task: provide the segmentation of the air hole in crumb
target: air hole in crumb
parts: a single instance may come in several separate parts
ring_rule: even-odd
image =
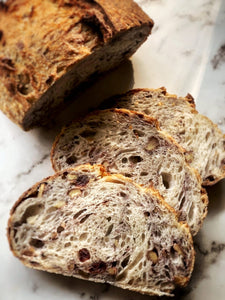
[[[129,209],[127,209],[126,213],[126,217],[129,221],[129,215],[133,214],[131,213],[133,212]]]
[[[148,211],[144,212],[144,214],[147,218],[148,217],[150,216],[150,212],[146,212]]]
[[[24,198],[23,197],[24,201],[26,199],[32,198],[36,198],[38,195],[38,190],[35,191],[31,193],[27,196]]]
[[[165,273],[166,277],[170,279],[170,274],[167,270]]]
[[[91,121],[87,123],[87,125],[93,128],[97,128],[100,127],[102,123],[94,121]]]
[[[210,132],[208,132],[205,137],[205,139],[207,142],[210,136]]]
[[[86,212],[86,209],[85,209],[78,211],[73,217],[73,219],[75,219],[79,217],[85,210]]]
[[[38,239],[31,239],[30,244],[32,246],[36,248],[42,248],[44,246],[44,242],[42,240]]]
[[[64,227],[62,226],[58,226],[57,231],[57,233],[62,233],[60,232],[64,231]]]
[[[127,132],[125,131],[118,133],[122,136],[127,134]]]
[[[88,192],[86,191],[83,192],[83,197],[84,197],[88,196]]]
[[[146,278],[146,273],[144,271],[143,275],[143,279],[145,282]]]
[[[128,162],[128,160],[125,156],[123,159],[122,157],[122,163],[124,163],[124,164]]]
[[[70,244],[72,243],[68,242],[64,244],[64,247],[70,247],[72,245]]]
[[[179,166],[178,171],[179,172],[181,172],[183,168],[181,167],[183,166]]]
[[[151,114],[150,113],[150,110],[148,109],[144,109],[144,113],[147,115]]]
[[[120,196],[124,198],[128,195],[127,194],[123,192],[120,192]]]
[[[117,282],[118,281],[124,280],[127,276],[127,272],[124,272],[120,274],[116,277]]]
[[[128,282],[128,285],[133,285],[134,281],[134,279],[130,279]]]
[[[182,209],[185,202],[185,196],[183,196],[179,206],[179,210],[181,210]]]
[[[66,178],[68,174],[67,170],[66,172],[63,172],[62,177],[62,179],[66,179]],[[61,159],[63,156],[58,157]]]
[[[144,159],[142,157],[138,156],[131,156],[130,155],[129,160],[131,163],[136,164],[142,161]]]
[[[88,233],[84,232],[86,233],[82,233],[79,238],[80,241],[86,240],[88,235]]]
[[[173,245],[170,249],[170,251],[172,259],[175,259],[177,256],[177,251],[174,250]]]
[[[193,218],[194,212],[194,208],[193,204],[192,204],[190,209],[188,213],[189,220],[192,220]]]
[[[143,265],[141,261],[139,265],[138,264],[138,269],[141,270]]]
[[[141,171],[140,176],[147,176],[148,174],[148,172],[142,172]]]
[[[28,95],[31,91],[30,81],[30,77],[28,73],[22,73],[18,75],[18,82],[17,89],[20,93],[24,95]]]
[[[96,131],[86,129],[85,131],[84,129],[84,131],[80,133],[80,136],[84,138],[90,138],[95,136],[96,135]]]
[[[51,85],[52,84],[54,80],[54,76],[52,75],[50,75],[46,81],[47,86],[48,85]]]
[[[48,208],[47,213],[51,213],[57,210],[59,208],[55,207],[52,206]]]
[[[211,175],[207,177],[206,180],[210,181],[208,182],[213,182],[215,180],[213,175]]]
[[[43,205],[41,204],[34,204],[36,205],[29,206],[25,211],[22,217],[21,221],[22,223],[26,223],[28,218],[31,217],[38,215],[43,208]]]
[[[124,268],[128,265],[130,257],[131,256],[127,256],[122,262],[121,264],[122,268]]]
[[[152,136],[150,138],[149,136],[148,142],[146,146],[145,150],[149,152],[154,150],[158,147],[160,143],[158,139],[156,137]]]
[[[139,130],[133,130],[133,133],[137,136],[141,137],[145,135],[144,132],[143,132]]]
[[[130,178],[132,177],[132,175],[128,173],[125,173],[124,176]]]
[[[113,261],[112,263],[112,267],[115,267],[117,265],[117,261]]]
[[[80,223],[84,223],[89,217],[90,216],[93,214],[87,214],[86,216],[81,219]]]
[[[112,231],[114,225],[112,223],[108,228],[107,233],[106,231],[106,236],[108,236]]]
[[[99,274],[104,273],[107,267],[106,263],[102,261],[98,261],[100,262],[96,262],[92,263],[91,267],[89,268],[89,272],[92,274],[97,274],[95,275]]]
[[[77,162],[77,160],[76,156],[73,155],[71,156],[66,159],[66,163],[70,165],[71,165]]]
[[[161,173],[163,184],[166,189],[169,189],[170,188],[171,176],[170,174],[166,173]]]
[[[161,231],[159,230],[155,230],[154,232],[154,236],[157,237],[161,237]]]

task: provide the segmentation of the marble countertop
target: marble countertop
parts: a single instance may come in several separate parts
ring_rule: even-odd
[[[93,83],[76,101],[69,109],[56,118],[49,128],[36,129],[29,132],[24,132],[9,120],[0,112],[0,208],[0,255],[1,259],[0,278],[0,299],[8,300],[47,299],[85,300],[89,299],[102,300],[133,300],[156,299],[156,297],[149,297],[111,287],[33,270],[24,267],[11,253],[8,246],[6,235],[6,228],[10,209],[19,196],[28,188],[36,182],[53,173],[50,162],[50,151],[53,140],[59,129],[64,122],[92,108],[102,99],[108,96],[125,91],[133,87],[145,87],[154,88],[165,86],[169,92],[183,96],[190,92],[196,100],[198,110],[212,119],[225,133],[225,0],[139,0],[137,1],[155,22],[153,33],[148,40],[131,59]],[[176,291],[175,299],[222,300],[225,296],[225,179],[209,189],[209,213],[200,232],[195,239],[196,261],[195,267],[190,284],[184,290]]]

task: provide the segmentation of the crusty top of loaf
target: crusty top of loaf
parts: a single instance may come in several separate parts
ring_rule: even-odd
[[[36,101],[44,93],[77,62],[91,54],[93,50],[111,40],[121,32],[137,26],[145,25],[151,28],[153,24],[152,20],[131,0],[117,0],[111,1],[99,0],[95,1],[83,0],[10,0],[5,3],[1,2],[0,9],[0,79],[1,98],[5,100],[0,102],[0,108],[12,119],[21,125],[25,113],[29,110]]]

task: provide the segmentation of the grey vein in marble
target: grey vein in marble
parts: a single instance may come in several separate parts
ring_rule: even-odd
[[[30,174],[37,166],[42,164],[48,159],[49,161],[50,157],[50,153],[46,153],[48,154],[45,154],[36,162],[32,165],[31,166],[29,169],[24,172],[21,172],[16,175],[16,178],[19,179],[24,176],[26,176]]]
[[[221,66],[224,62],[225,64],[225,44],[224,44],[222,45],[221,45],[217,52],[211,61],[213,68],[214,69],[216,69]]]

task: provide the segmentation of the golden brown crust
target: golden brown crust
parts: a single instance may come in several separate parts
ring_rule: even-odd
[[[95,0],[94,2],[98,3],[104,10],[107,16],[111,21],[116,31],[128,30],[130,28],[130,24],[136,24],[134,25],[139,26],[142,24],[148,24],[152,27],[154,24],[153,20],[148,17],[139,7],[134,1],[130,0],[123,1],[119,0],[110,1],[106,0]]]
[[[95,52],[96,48],[102,47],[120,35],[121,32],[128,31],[133,28],[139,28],[145,26],[148,28],[142,39],[144,41],[151,30],[153,23],[151,19],[131,0],[112,1],[66,0],[37,0],[33,1],[29,0],[8,0],[5,4],[1,3],[0,10],[0,86],[2,100],[0,104],[0,108],[10,119],[19,124],[27,130],[23,121],[25,116],[32,113],[32,108],[46,91],[51,87],[77,63]]]

